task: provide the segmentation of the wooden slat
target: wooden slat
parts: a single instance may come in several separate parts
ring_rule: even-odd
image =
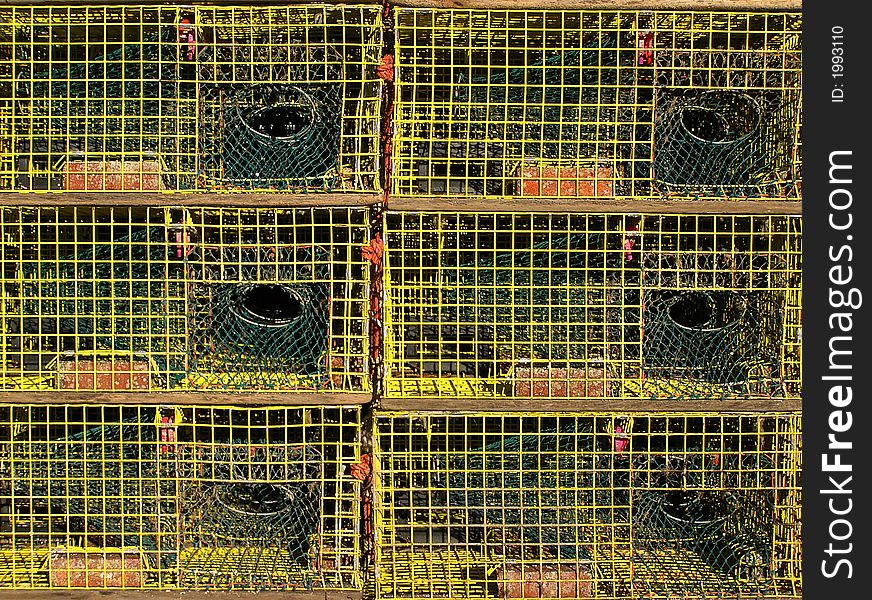
[[[556,9],[585,9],[606,10],[611,9],[634,10],[749,10],[757,12],[768,10],[780,11],[801,10],[803,0],[391,0],[391,4],[398,6],[416,7],[459,8],[476,8],[527,9],[541,8]]]
[[[542,8],[557,9],[598,9],[649,10],[653,9],[692,10],[750,10],[754,11],[773,10],[777,11],[790,10],[801,10],[803,0],[390,0],[391,5],[424,8],[501,8],[526,9]],[[77,4],[76,0],[0,0],[0,5],[26,5]],[[275,0],[248,0],[244,2],[237,0],[205,0],[197,3],[210,4],[250,5],[255,4],[283,4]],[[89,3],[114,5],[127,4],[159,4],[161,1],[135,0],[108,0]],[[331,3],[338,4],[382,4],[383,0],[342,0]],[[325,0],[291,0],[290,4],[320,4]],[[163,1],[167,4],[175,4],[167,0]]]
[[[158,405],[251,406],[319,406],[362,405],[371,401],[372,397],[370,393],[279,393],[275,392],[251,393],[184,391],[174,392],[148,392],[56,391],[0,391],[0,404],[35,404],[134,405]]]
[[[155,192],[65,192],[61,193],[0,193],[0,206],[46,206],[50,207],[89,206],[167,206],[212,207],[336,207],[373,205],[382,201],[383,196],[379,194],[351,194],[339,193],[317,194],[273,194],[247,193],[237,194],[215,193],[184,193],[172,194]]]
[[[404,212],[556,212],[579,213],[660,214],[714,214],[733,215],[742,214],[765,215],[802,215],[802,201],[747,200],[716,201],[700,200],[619,200],[517,199],[501,200],[477,198],[414,197],[414,198],[391,198],[388,205],[391,211]]]
[[[643,400],[629,399],[585,400],[561,399],[512,399],[508,398],[494,399],[449,398],[429,399],[390,399],[386,398],[379,401],[378,408],[385,411],[420,411],[453,413],[462,411],[481,412],[607,412],[634,413],[665,412],[685,413],[692,412],[745,413],[786,412],[799,412],[802,408],[801,400],[783,400],[761,399],[737,400]]]
[[[337,0],[292,0],[288,1],[272,0],[195,0],[186,3],[176,2],[169,0],[0,0],[0,5],[34,6],[45,5],[107,5],[111,6],[118,5],[142,5],[151,6],[163,4],[170,5],[193,5],[197,4],[208,5],[232,5],[237,6],[260,5],[329,4],[350,5],[373,4],[382,4],[384,0]]]
[[[0,590],[0,600],[256,600],[361,600],[363,596],[361,592],[348,591],[258,592],[256,595],[249,591],[231,592],[211,591],[192,591],[180,590],[176,591],[150,590],[108,590]]]
[[[390,198],[389,207],[393,211],[534,212],[693,214],[743,214],[802,215],[802,201],[766,200],[671,200],[637,199],[611,200],[579,199],[532,199],[454,198],[422,196]],[[157,206],[216,207],[344,207],[369,206],[382,203],[382,194],[212,194],[178,194],[123,192],[116,193],[96,192],[70,192],[59,194],[30,194],[0,193],[0,206],[66,207],[79,206]]]

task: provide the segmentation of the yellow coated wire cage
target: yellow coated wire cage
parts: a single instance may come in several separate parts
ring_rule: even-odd
[[[361,481],[352,474],[361,459],[360,407],[237,408],[190,406],[142,406],[8,405],[0,407],[0,588],[80,588],[361,589],[359,554]]]
[[[716,413],[671,414],[462,412],[451,414],[414,412],[376,412],[374,442],[374,478],[377,598],[647,598],[800,597],[800,504],[801,434],[798,413],[720,415]]]
[[[0,381],[5,389],[115,390],[120,391],[189,389],[222,390],[369,391],[369,266],[361,252],[370,239],[369,208],[10,208],[0,208],[0,250],[3,266],[0,306]]]
[[[385,276],[385,395],[395,397],[707,398],[800,397],[801,218],[788,216],[650,215],[534,213],[388,212],[385,218],[386,241]]]
[[[380,9],[376,6],[311,4],[271,6],[118,6],[104,5],[6,6],[0,12],[0,190],[151,191],[375,191],[379,190],[381,84],[376,72],[381,56]]]
[[[431,195],[513,197],[769,197],[799,199],[797,141],[793,136],[801,110],[801,14],[729,12],[506,10],[436,10],[425,8],[396,8],[395,13],[397,66],[393,193],[400,196]]]

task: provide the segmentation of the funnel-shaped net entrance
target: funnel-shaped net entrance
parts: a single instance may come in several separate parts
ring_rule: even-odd
[[[443,597],[444,587],[467,584],[471,593],[500,597],[528,597],[526,592],[504,593],[508,589],[523,590],[526,582],[540,587],[542,597],[592,597],[596,598],[774,596],[796,568],[785,558],[787,546],[797,547],[799,529],[790,513],[796,506],[795,438],[778,429],[789,422],[778,417],[668,414],[659,416],[602,414],[466,413],[451,415],[393,412],[377,415],[379,475],[376,484],[381,501],[382,587],[388,597]],[[427,560],[443,560],[455,570],[420,567]],[[547,580],[567,585],[560,594],[544,592]]]
[[[700,593],[712,582],[712,574],[752,586],[769,586],[773,580],[773,540],[775,520],[775,492],[771,489],[760,489],[759,481],[773,472],[774,465],[766,455],[754,454],[700,454],[658,455],[646,459],[636,458],[636,468],[647,471],[633,491],[634,557],[639,564],[638,580],[645,587],[653,586],[657,573],[669,573],[680,567],[686,572],[694,572],[695,578],[672,579],[661,586],[673,592]]]
[[[52,6],[43,11],[12,7],[3,10],[4,38],[0,59],[11,66],[0,92],[0,126],[4,131],[0,152],[3,175],[0,185],[7,189],[77,191],[233,190],[326,191],[336,188],[371,192],[378,189],[379,136],[381,81],[374,71],[381,57],[380,11],[373,7],[319,4],[308,6],[223,7],[217,6]]]
[[[180,506],[185,566],[182,571],[181,586],[228,587],[243,576],[249,585],[264,588],[288,586],[291,573],[291,588],[311,589],[316,579],[315,566],[318,556],[317,536],[322,516],[323,488],[320,452],[313,446],[267,446],[238,444],[198,448],[189,457],[193,465],[199,463],[199,473],[189,473],[195,482],[184,484]],[[216,574],[214,566],[204,566],[205,558],[217,556],[224,567]],[[261,563],[252,568],[253,557]]]
[[[234,483],[202,486],[190,499],[191,509],[198,514],[190,517],[197,525],[200,536],[227,547],[250,547],[253,543],[257,545],[274,545],[287,548],[294,559],[305,560],[309,541],[308,536],[314,531],[318,521],[319,499],[314,490],[299,489],[291,484],[278,485],[263,483]]]
[[[219,250],[225,261],[239,265],[239,281],[211,281],[219,266],[206,263],[200,264],[205,281],[191,284],[189,373],[217,373],[224,387],[254,389],[321,387],[327,385],[327,360],[331,306],[328,252],[319,246],[277,248],[244,248],[224,247]],[[269,252],[274,253],[268,266],[261,263]]]
[[[781,387],[781,340],[783,326],[779,318],[784,309],[784,296],[766,291],[749,291],[701,290],[650,290],[645,293],[642,346],[643,372],[649,378],[668,380],[677,385],[683,381],[696,387],[708,385],[721,391],[728,390],[739,395],[750,393],[769,396],[777,394]]]
[[[249,188],[302,189],[331,189],[338,181],[343,98],[343,85],[339,83],[301,83],[297,84],[250,84],[208,88],[205,93],[200,137],[201,173],[215,185]]]
[[[707,189],[715,192],[745,195],[753,193],[754,186],[766,183],[775,167],[773,158],[766,154],[766,123],[763,119],[764,105],[747,93],[735,91],[685,91],[670,97],[666,93],[655,118],[654,170],[656,181],[668,191],[680,191],[688,188]]]

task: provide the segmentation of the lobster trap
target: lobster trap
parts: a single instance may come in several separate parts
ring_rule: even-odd
[[[386,215],[385,394],[389,397],[707,398],[798,397],[800,390],[801,219],[783,216],[751,216],[391,212]]]
[[[800,596],[800,498],[801,438],[797,413],[722,415],[713,414],[519,413],[462,413],[458,414],[379,412],[375,417],[376,598],[597,598],[601,599],[795,596]]]
[[[263,408],[9,405],[0,408],[0,507],[0,556],[3,564],[0,587],[282,589],[359,589],[360,481],[350,474],[360,459],[360,410],[356,407]]]
[[[5,389],[55,389],[128,391],[185,389],[226,390],[366,391],[369,387],[368,294],[369,265],[360,254],[369,239],[369,209],[360,208],[255,209],[239,208],[131,208],[5,208],[0,211],[3,261],[2,301],[2,382]]]
[[[380,12],[377,7],[308,4],[304,6],[65,6],[3,7],[0,20],[0,130],[7,141],[0,149],[0,190],[149,191],[153,190],[248,191],[379,191],[380,82],[375,71],[381,57]]]
[[[401,196],[586,197],[597,198],[675,195],[695,197],[769,196],[799,198],[795,133],[801,109],[801,15],[793,13],[683,12],[645,11],[443,10],[396,8],[397,58],[393,193]]]

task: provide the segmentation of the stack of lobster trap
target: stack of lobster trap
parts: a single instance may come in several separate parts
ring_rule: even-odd
[[[379,184],[381,10],[363,5],[84,4],[66,5],[34,3],[0,8],[2,185],[6,192],[0,215],[2,269],[0,341],[5,404],[0,409],[0,587],[362,590],[362,406],[372,398],[369,265],[360,252],[369,241]]]
[[[0,9],[0,588],[311,591],[349,598],[562,598],[607,600],[801,596],[801,18],[798,12],[758,7],[746,12],[633,7],[559,8],[495,1],[334,3],[59,4],[28,0]]]

